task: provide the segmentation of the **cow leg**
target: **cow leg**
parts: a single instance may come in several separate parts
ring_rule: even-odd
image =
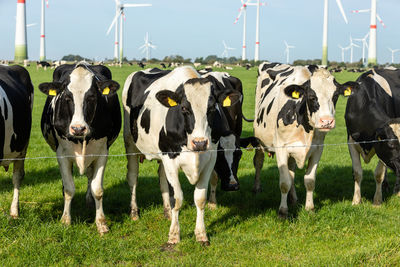
[[[131,204],[130,202],[131,209],[130,216],[132,220],[138,220],[139,218],[139,214],[136,199],[136,191],[137,181],[139,169],[138,154],[133,154],[135,155],[127,155],[128,164],[127,165],[127,169],[128,169],[126,177],[131,191]],[[127,149],[127,154],[133,153],[133,150],[128,150],[128,147]]]
[[[164,217],[168,219],[169,220],[171,220],[172,215],[171,214],[171,206],[169,188],[168,183],[164,168],[162,162],[160,162],[159,165],[158,174],[159,176],[160,188],[162,195],[164,210]]]
[[[24,160],[15,160],[14,163],[13,175],[12,182],[13,180],[14,191],[13,198],[10,210],[10,216],[13,218],[17,218],[19,215],[19,192],[20,184],[22,180],[24,177],[25,172],[24,171]]]
[[[93,177],[93,165],[90,165],[87,169],[86,173],[88,180],[87,189],[85,199],[86,197],[86,204],[87,208],[95,208],[95,203],[94,199],[92,195],[91,188],[91,184]]]
[[[177,244],[180,240],[180,230],[178,218],[179,218],[179,211],[182,205],[183,199],[183,193],[179,181],[178,172],[178,168],[176,168],[172,162],[170,163],[168,162],[164,164],[163,162],[165,173],[168,181],[171,185],[174,191],[175,204],[171,211],[171,222],[168,241],[168,244]]]
[[[102,204],[104,190],[103,189],[103,185],[104,171],[107,161],[107,156],[101,156],[96,159],[93,163],[93,178],[91,184],[91,192],[93,197],[95,201],[96,212],[96,216],[95,220],[98,231],[101,235],[108,232],[109,230],[106,224],[106,221],[103,209],[103,202]],[[107,155],[109,151],[105,150],[102,154]]]
[[[208,202],[208,207],[213,210],[216,209],[217,205],[216,195],[216,191],[218,182],[218,176],[214,169],[211,175],[210,184],[210,194]]]
[[[71,213],[70,215],[71,205],[72,199],[75,193],[75,187],[72,172],[72,162],[67,158],[63,158],[62,155],[61,155],[57,153],[60,170],[62,178],[64,194],[64,209],[63,214],[61,220],[62,223],[66,225],[70,225],[71,223]]]
[[[263,165],[265,154],[263,150],[259,148],[258,148],[256,149],[255,150],[255,154],[253,158],[253,162],[255,169],[255,179],[252,192],[253,191],[254,193],[258,193],[262,191],[260,180],[260,176]]]
[[[375,175],[376,185],[376,189],[373,202],[373,205],[378,206],[380,206],[382,203],[382,183],[384,179],[386,170],[386,167],[382,161],[379,161],[375,170],[374,177]]]
[[[194,201],[196,206],[197,212],[195,232],[196,240],[201,243],[205,245],[209,245],[208,237],[207,237],[204,220],[204,212],[207,195],[208,185],[210,180],[211,174],[213,171],[213,167],[208,167],[202,172],[199,180],[196,185],[194,193]],[[214,163],[209,165],[214,166]]]
[[[352,162],[353,172],[353,176],[355,184],[354,188],[354,192],[352,204],[357,205],[361,203],[361,184],[362,180],[363,172],[360,159],[360,155],[358,151],[356,149],[354,144],[349,144],[348,146]]]
[[[295,187],[294,182],[295,173],[296,167],[296,163],[294,159],[294,158],[290,157],[288,161],[288,167],[290,176],[292,180],[292,185],[290,189],[289,196],[289,203],[293,205],[295,205],[296,204],[298,199],[297,196]]]
[[[287,218],[288,214],[288,210],[287,199],[288,193],[291,188],[292,184],[292,180],[288,167],[288,158],[286,152],[278,151],[276,153],[277,162],[280,176],[280,181],[281,201],[279,209],[278,216],[281,218]]]
[[[323,147],[318,147],[316,151],[311,156],[308,162],[307,170],[306,173],[304,177],[304,183],[306,190],[306,199],[305,208],[308,212],[314,210],[313,194],[315,187],[316,172],[318,165],[320,159],[323,151]]]
[[[396,196],[400,197],[400,176],[397,176],[396,179],[395,185],[393,190],[393,194],[398,195]]]

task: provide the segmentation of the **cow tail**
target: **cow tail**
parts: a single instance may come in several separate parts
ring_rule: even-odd
[[[247,119],[244,115],[243,113],[242,115],[243,119],[247,122],[254,122],[254,119]]]

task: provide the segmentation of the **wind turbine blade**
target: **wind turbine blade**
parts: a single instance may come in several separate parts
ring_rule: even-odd
[[[236,24],[241,16],[242,13],[244,9],[244,5],[239,9],[239,13],[236,18],[234,22],[234,24]]]
[[[222,41],[225,48],[226,50],[228,48],[224,40]]]
[[[108,35],[110,32],[112,28],[115,24],[120,15],[121,15],[122,11],[122,9],[114,18],[112,22],[107,31],[106,35]]]
[[[38,23],[30,23],[32,24],[27,24],[26,27],[31,27],[36,25]]]
[[[392,49],[388,47],[388,50],[392,52],[393,52],[393,49]]]
[[[145,7],[152,6],[152,4],[123,4],[120,6],[124,8],[127,7]]]
[[[336,0],[336,2],[340,10],[340,12],[341,12],[346,24],[348,24],[348,21],[342,5],[341,0]]]
[[[284,40],[285,46],[288,47],[288,43]]]
[[[383,22],[380,16],[378,15],[380,14],[376,14],[376,16],[377,18],[384,28],[386,28],[386,26]]]
[[[365,13],[370,11],[370,9],[364,9],[362,10],[353,10],[350,12],[355,13]]]

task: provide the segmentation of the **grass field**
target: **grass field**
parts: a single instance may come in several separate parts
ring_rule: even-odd
[[[128,266],[151,265],[219,266],[310,265],[318,266],[327,265],[400,265],[400,199],[389,193],[384,194],[384,204],[378,208],[372,206],[372,200],[375,189],[373,174],[377,161],[373,160],[369,165],[364,165],[364,178],[362,188],[363,204],[352,207],[353,184],[351,162],[346,143],[346,132],[344,118],[346,99],[342,97],[338,101],[336,114],[337,128],[327,135],[325,144],[339,144],[326,146],[318,169],[314,197],[316,212],[304,211],[305,191],[303,180],[304,170],[297,170],[295,184],[299,198],[298,205],[290,207],[288,220],[282,221],[277,216],[280,199],[278,172],[274,159],[266,159],[262,173],[263,192],[255,195],[251,192],[254,178],[252,159],[254,152],[244,152],[238,171],[241,188],[239,192],[217,192],[218,210],[205,210],[205,223],[211,246],[203,247],[195,241],[194,231],[196,211],[193,202],[193,188],[182,173],[180,177],[184,193],[184,204],[180,214],[181,242],[173,251],[161,251],[161,246],[167,241],[170,222],[163,218],[163,210],[157,175],[156,162],[141,163],[137,193],[141,219],[132,222],[129,217],[130,192],[125,178],[127,162],[125,156],[117,156],[124,153],[122,132],[110,150],[110,155],[106,169],[104,183],[104,209],[111,232],[101,238],[98,234],[94,222],[94,210],[85,207],[86,177],[75,172],[76,193],[72,205],[72,226],[66,227],[59,222],[63,209],[62,183],[56,158],[34,158],[55,156],[42,137],[40,129],[40,119],[45,97],[38,89],[39,83],[51,80],[52,70],[38,70],[34,67],[28,67],[35,89],[32,133],[28,153],[29,158],[25,163],[26,175],[21,187],[20,198],[20,218],[15,220],[8,216],[12,195],[11,167],[8,173],[0,171],[0,266],[22,266],[73,265],[95,266],[114,265]],[[244,68],[236,68],[228,72],[241,79],[244,87],[244,113],[247,118],[254,118],[254,95],[257,72],[255,68],[247,72]],[[114,79],[123,86],[126,77],[138,68],[132,67],[110,67]],[[337,81],[342,82],[356,79],[359,74],[343,73],[337,75]],[[243,136],[252,136],[252,124],[244,122]],[[395,178],[390,170],[388,175],[392,190]]]

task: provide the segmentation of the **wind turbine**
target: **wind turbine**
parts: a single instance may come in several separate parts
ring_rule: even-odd
[[[129,7],[143,7],[152,6],[152,4],[122,4],[120,0],[114,0],[116,4],[116,14],[114,18],[107,31],[106,35],[108,35],[114,25],[115,25],[115,32],[114,53],[114,59],[118,59],[118,45],[119,47],[119,61],[120,65],[122,63],[123,55],[123,17],[125,16],[124,12],[124,8]],[[119,24],[120,22],[119,37],[119,43],[118,40],[118,17],[120,20]]]
[[[156,49],[156,46],[152,44],[149,40],[148,34],[146,31],[146,35],[144,41],[146,42],[138,49],[142,49],[142,53],[146,53],[146,60],[149,61],[150,57],[150,49]]]
[[[224,57],[228,57],[228,51],[230,50],[234,50],[235,48],[228,47],[223,39],[224,50],[221,56]]]
[[[340,45],[337,46],[341,49],[342,62],[344,62],[344,54],[345,50],[347,50],[351,47],[343,47]]]
[[[48,9],[48,0],[42,0],[41,3],[41,26],[40,45],[40,58],[39,56],[40,61],[44,61],[46,60],[45,49],[45,3],[46,1],[46,6]]]
[[[326,66],[328,63],[328,15],[328,0],[324,0],[324,13],[323,32],[322,51],[322,60],[321,64]],[[348,24],[348,21],[342,6],[341,1],[342,0],[336,0],[336,2],[341,13],[346,24]]]
[[[247,10],[247,6],[253,6],[266,5],[266,3],[260,3],[259,5],[256,3],[252,3],[251,1],[253,0],[246,0],[248,1],[241,0],[242,5],[239,10],[239,13],[234,22],[234,24],[236,24],[243,13],[243,33],[242,52],[242,60],[246,60],[246,20],[247,14],[246,16]],[[258,28],[256,28],[256,31],[258,31]],[[257,21],[259,20],[257,17]]]
[[[377,44],[377,30],[376,19],[378,19],[380,23],[381,23],[383,27],[386,27],[381,18],[377,13],[376,11],[377,9],[377,5],[376,0],[371,0],[371,9],[357,10],[351,11],[354,13],[361,13],[370,12],[370,32],[368,56],[368,64],[376,65],[377,63],[376,42]]]
[[[283,54],[286,54],[286,63],[289,64],[289,60],[290,48],[295,48],[295,46],[292,46],[288,45],[288,44],[285,40],[284,42],[286,47],[285,49],[285,53]]]
[[[365,38],[355,39],[353,40],[357,41],[361,41],[362,43],[362,59],[363,65],[366,65],[365,58],[365,49],[369,47],[368,46],[367,41],[366,41],[369,35],[369,33],[368,33],[363,37]]]
[[[28,59],[27,46],[26,20],[26,11],[25,0],[17,0],[16,26],[15,39],[15,53],[14,60],[17,62],[22,62],[26,59]]]
[[[394,53],[398,52],[399,50],[400,52],[400,49],[394,49],[394,50],[390,48],[388,48],[390,52],[391,50],[392,56],[392,58],[391,62],[393,65],[394,61]]]
[[[350,34],[350,43],[348,47],[349,49],[350,47],[350,63],[353,63],[353,47],[357,47],[359,48],[361,47],[353,43],[353,40]]]

